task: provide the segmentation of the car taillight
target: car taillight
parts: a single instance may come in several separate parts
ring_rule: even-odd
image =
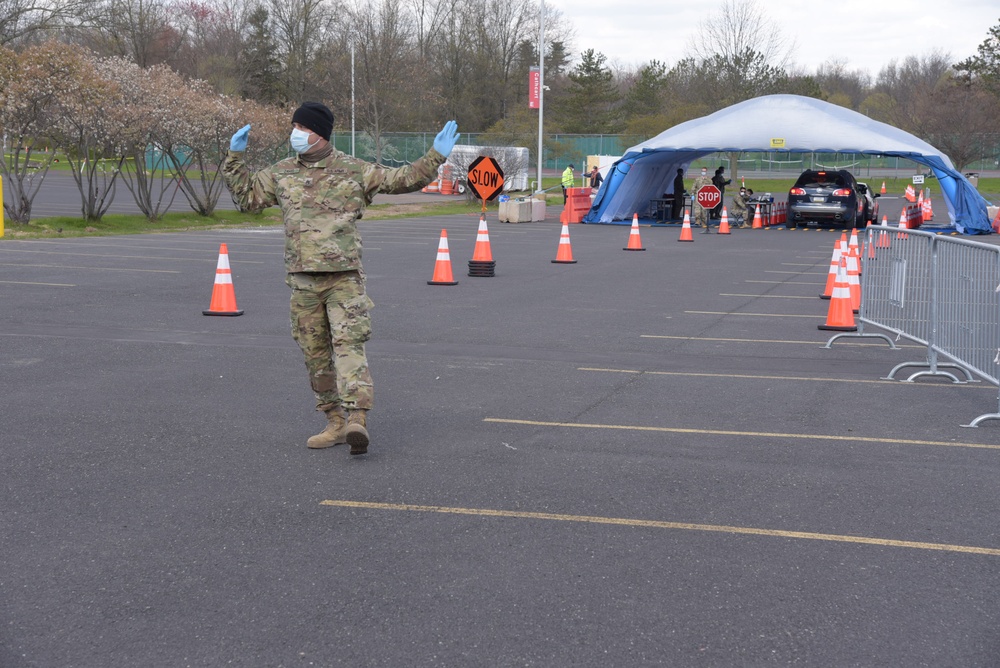
[[[850,189],[838,189],[832,192],[832,196],[847,197],[851,195]]]
[[[806,191],[802,188],[792,188],[789,192],[790,195],[805,195]]]

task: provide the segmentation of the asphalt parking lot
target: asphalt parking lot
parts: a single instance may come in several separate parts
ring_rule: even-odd
[[[925,357],[921,347],[849,342],[824,349],[826,302],[820,299],[836,234],[820,231],[734,230],[732,236],[694,234],[694,243],[678,243],[678,228],[642,228],[643,252],[625,252],[627,226],[571,225],[573,264],[557,264],[558,210],[550,207],[549,222],[513,225],[488,220],[496,277],[466,277],[479,221],[465,216],[361,222],[375,333],[368,349],[377,391],[369,455],[351,458],[345,446],[310,452],[304,440],[320,428],[298,348],[289,335],[281,230],[270,228],[0,243],[0,418],[2,425],[0,666],[622,666],[627,665],[996,666],[1000,655],[1000,538],[997,528],[1000,425],[958,426],[997,407],[996,386],[880,381],[897,362]],[[227,243],[241,318],[206,317],[220,246]],[[456,286],[430,286],[440,231],[447,228]]]

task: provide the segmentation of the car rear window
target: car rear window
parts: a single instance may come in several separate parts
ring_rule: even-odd
[[[834,187],[843,187],[847,185],[847,181],[842,174],[830,173],[820,174],[818,173],[801,174],[795,186],[809,186],[818,185]]]

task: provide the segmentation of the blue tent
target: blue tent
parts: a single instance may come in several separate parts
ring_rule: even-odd
[[[611,168],[588,213],[583,220],[587,223],[611,223],[631,220],[634,213],[646,211],[650,200],[672,192],[672,181],[678,167],[686,170],[693,160],[717,152],[748,152],[761,151],[851,153],[903,157],[928,167],[938,179],[951,222],[958,231],[973,234],[992,232],[987,210],[987,202],[964,176],[956,170],[948,157],[923,140],[890,125],[876,121],[854,111],[813,98],[793,95],[768,95],[749,100],[676,126],[647,141],[630,148]]]

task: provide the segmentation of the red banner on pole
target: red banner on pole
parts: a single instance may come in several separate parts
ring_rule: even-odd
[[[528,96],[529,108],[534,109],[540,108],[540,98],[541,94],[540,85],[540,71],[538,66],[533,66],[529,68],[529,87]]]

